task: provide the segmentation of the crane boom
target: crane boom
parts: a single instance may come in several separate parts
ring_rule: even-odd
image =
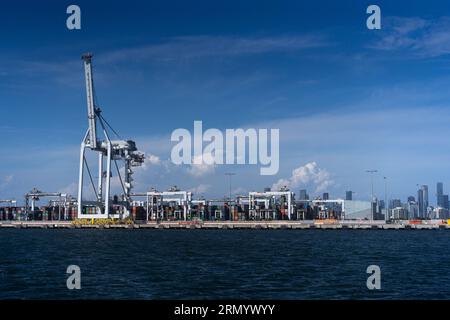
[[[88,112],[89,132],[89,145],[91,149],[97,149],[97,143],[96,120],[96,116],[97,118],[94,102],[93,84],[92,65],[91,61],[92,59],[92,54],[87,53],[82,55],[82,59],[84,60],[85,76],[86,87],[87,103]]]

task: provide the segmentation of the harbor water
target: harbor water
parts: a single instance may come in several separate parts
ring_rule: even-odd
[[[33,229],[0,229],[0,299],[450,299],[450,232],[443,230],[217,230],[92,230],[70,229],[59,230]],[[78,265],[81,270],[81,290],[67,290],[66,281],[69,276],[66,272],[68,265]],[[369,274],[365,272],[369,265],[378,265],[381,270],[381,290],[368,290],[366,283]]]

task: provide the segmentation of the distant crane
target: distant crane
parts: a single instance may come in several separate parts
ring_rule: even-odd
[[[15,201],[17,200],[12,200],[8,199],[4,200],[0,199],[0,203],[6,203],[13,204],[15,206],[17,202]]]
[[[130,195],[132,187],[132,168],[143,164],[145,155],[137,150],[135,142],[131,140],[122,140],[116,132],[103,117],[100,109],[95,100],[95,93],[92,68],[92,54],[87,53],[82,55],[82,59],[84,63],[88,117],[88,128],[84,138],[81,144],[78,192],[78,218],[108,218],[110,215],[110,189],[112,173],[111,170],[111,162],[114,161],[123,191],[123,200],[125,204],[127,214],[129,214]],[[98,153],[98,177],[97,190],[95,186],[85,155],[86,148]],[[83,201],[83,184],[85,168],[88,173],[96,201]],[[88,214],[83,214],[84,205],[94,206],[96,208],[95,212]],[[116,160],[123,160],[125,165],[124,170],[124,176],[123,180]],[[97,119],[101,126],[103,134],[103,140],[99,140],[97,133]],[[111,140],[107,129],[109,129],[117,136],[119,140]],[[106,172],[103,171],[104,162],[104,157],[106,157]]]
[[[43,192],[35,188],[34,187],[31,191],[25,194],[25,213],[29,213],[30,204],[29,203],[31,199],[31,212],[34,212],[36,207],[35,205],[37,200],[38,201],[44,197],[57,197],[59,198],[59,202],[62,203],[64,208],[66,208],[68,203],[71,201],[71,197],[68,195],[64,193],[56,192]],[[60,215],[59,214],[61,220],[61,213]]]

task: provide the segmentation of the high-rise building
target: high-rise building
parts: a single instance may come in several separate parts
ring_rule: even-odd
[[[391,210],[391,215],[394,220],[401,220],[408,219],[408,211],[406,208],[400,207],[396,207]]]
[[[411,219],[415,219],[419,217],[419,211],[418,204],[414,201],[414,197],[409,197],[407,202],[406,207],[408,211],[408,218]],[[411,200],[410,202],[410,198],[413,198],[412,202]]]
[[[422,185],[420,189],[418,191],[418,199],[419,213],[419,217],[422,218],[426,218],[427,216],[427,209],[429,205],[428,198],[428,186],[426,185]]]
[[[443,184],[442,182],[438,182],[437,185],[437,193],[436,191],[437,196],[442,195],[443,195]]]
[[[299,195],[299,200],[309,200],[309,195],[308,197],[307,190],[305,189],[301,189]]]
[[[379,204],[378,200],[375,196],[372,201],[372,218],[373,220],[377,220],[378,218],[379,208],[378,204]]]
[[[422,186],[423,191],[424,201],[424,206],[425,218],[428,217],[429,198],[428,188],[427,184]]]
[[[353,192],[351,191],[346,191],[346,200],[350,201],[352,200],[352,196]]]
[[[436,202],[438,207],[444,207],[443,204],[443,184],[442,182],[438,182],[436,185],[436,196],[437,202]]]
[[[393,208],[401,207],[402,205],[401,200],[399,199],[392,199],[390,205],[390,209],[395,209]]]
[[[323,200],[329,200],[329,193],[323,193],[322,201]]]
[[[449,196],[447,195],[439,195],[438,197],[438,201],[437,205],[442,208],[449,209]]]
[[[417,197],[418,211],[418,217],[422,217],[424,211],[423,208],[423,190],[419,188]]]
[[[438,181],[436,189],[437,203],[437,207],[446,208],[444,209],[449,209],[449,197],[443,193],[443,183]]]

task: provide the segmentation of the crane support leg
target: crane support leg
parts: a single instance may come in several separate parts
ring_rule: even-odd
[[[83,141],[81,145],[80,154],[79,178],[78,191],[78,207],[77,214],[78,218],[82,218],[82,204],[83,190],[84,170],[84,160],[86,145],[84,141]]]
[[[104,214],[108,217],[109,217],[109,212],[110,192],[110,186],[111,170],[112,150],[111,142],[109,140],[107,144],[108,145],[107,150],[107,160],[106,167],[107,165],[106,172],[106,180],[105,201],[105,210]]]
[[[103,153],[99,152],[98,167],[98,201],[101,202],[102,202],[103,184]]]

